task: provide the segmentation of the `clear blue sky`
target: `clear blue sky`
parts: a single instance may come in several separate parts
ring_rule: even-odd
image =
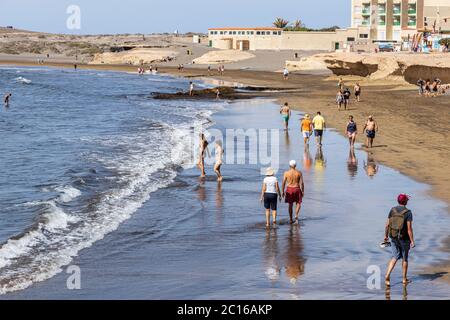
[[[182,32],[206,32],[208,27],[243,26],[270,26],[276,17],[283,17],[288,20],[292,21],[299,18],[309,27],[315,28],[336,25],[343,27],[348,27],[350,23],[350,0],[237,0],[97,0],[0,0],[0,26],[12,25],[17,28],[46,32],[88,34],[173,32],[175,30]],[[81,10],[81,30],[71,30],[66,27],[66,21],[69,16],[66,12],[68,5],[78,5]]]

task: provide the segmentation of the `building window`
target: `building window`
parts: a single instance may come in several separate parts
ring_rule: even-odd
[[[393,5],[393,13],[394,15],[398,15],[401,14],[401,5],[400,3],[396,4],[398,3],[394,4]]]
[[[233,31],[233,35],[236,35],[237,32],[235,31]]]
[[[368,39],[369,37],[369,35],[367,34],[359,34],[359,38],[362,39]]]
[[[278,35],[281,35],[283,33],[280,31],[278,31]]]
[[[220,35],[223,35],[225,33],[222,31],[220,31]]]
[[[347,42],[354,42],[355,40],[355,38],[353,37],[347,37]]]
[[[370,3],[364,3],[362,9],[362,14],[365,15],[369,15],[371,14],[370,9]]]
[[[408,26],[412,26],[415,27],[416,25],[416,16],[408,16]]]
[[[380,16],[378,21],[378,25],[383,26],[387,25],[386,24],[386,16]]]
[[[382,15],[386,14],[386,3],[382,4],[379,4],[378,7],[378,13]]]
[[[261,35],[261,33],[262,32],[258,31],[257,30],[256,35]]]
[[[394,16],[393,19],[393,25],[396,26],[400,26],[401,24],[401,20],[400,16]]]
[[[412,15],[416,14],[416,3],[409,3],[408,6],[408,14],[412,14]]]

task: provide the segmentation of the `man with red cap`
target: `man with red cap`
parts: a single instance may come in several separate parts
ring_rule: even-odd
[[[389,263],[385,278],[385,282],[386,286],[390,286],[390,276],[398,260],[402,258],[402,273],[403,279],[402,283],[406,286],[409,282],[407,277],[408,265],[408,260],[409,250],[415,246],[412,224],[413,217],[411,211],[406,206],[410,198],[405,194],[400,194],[397,199],[398,206],[392,208],[388,215],[388,219],[386,223],[384,243],[387,243],[389,237],[391,240],[392,258]]]

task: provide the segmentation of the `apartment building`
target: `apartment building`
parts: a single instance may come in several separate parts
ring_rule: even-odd
[[[358,28],[360,36],[375,41],[399,41],[419,32],[450,33],[450,0],[352,0],[352,19],[351,24],[353,28]]]

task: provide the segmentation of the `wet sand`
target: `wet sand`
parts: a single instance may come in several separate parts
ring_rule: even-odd
[[[276,98],[280,104],[287,100],[295,110],[303,110],[312,114],[319,110],[323,113],[330,127],[339,128],[339,133],[343,135],[347,116],[352,113],[361,131],[365,118],[372,113],[379,124],[380,131],[371,152],[379,162],[395,169],[419,182],[427,183],[432,187],[427,193],[450,204],[450,170],[445,164],[450,155],[449,136],[450,124],[448,120],[450,115],[450,96],[431,98],[418,97],[416,87],[392,81],[367,82],[363,79],[352,77],[344,77],[345,82],[351,89],[356,81],[360,81],[362,88],[362,103],[355,104],[353,99],[349,111],[337,112],[335,102],[336,87],[337,81],[335,76],[323,75],[291,74],[289,81],[283,81],[280,73],[243,70],[226,70],[225,75],[221,77],[214,71],[209,75],[204,68],[187,68],[181,73],[173,68],[159,68],[160,72],[183,77],[211,80],[218,85],[225,83],[241,83],[245,85],[279,88],[290,88],[294,91],[288,93],[278,92],[265,93],[264,95]],[[79,65],[79,68],[133,72],[137,71],[135,66]],[[441,272],[443,279],[450,281],[450,263],[444,262],[437,267],[433,268],[431,272]],[[37,65],[32,63],[21,61],[0,61],[0,63],[19,65]],[[72,64],[51,63],[46,66],[74,68]],[[364,136],[359,133],[358,142],[364,142]],[[444,247],[450,247],[450,237]]]
[[[427,196],[428,186],[418,183],[392,169],[379,164],[376,157],[358,149],[354,155],[350,154],[346,140],[333,131],[327,133],[322,151],[313,146],[304,151],[297,125],[294,121],[288,135],[279,130],[279,162],[284,170],[289,160],[296,159],[305,176],[306,194],[299,226],[289,226],[286,204],[279,204],[279,228],[267,231],[264,227],[264,211],[259,201],[262,177],[260,173],[261,164],[225,164],[223,168],[225,179],[221,185],[216,182],[211,166],[207,167],[207,179],[198,179],[198,169],[189,169],[181,172],[173,184],[152,194],[148,202],[114,232],[81,253],[73,262],[82,269],[81,290],[66,290],[67,275],[64,271],[48,281],[39,283],[24,291],[6,295],[6,299],[52,298],[67,299],[81,298],[128,299],[413,299],[448,299],[449,286],[439,280],[442,274],[425,271],[426,267],[446,258],[448,254],[438,250],[442,239],[434,234],[447,234],[450,230],[450,218],[445,213],[445,203]],[[379,248],[387,213],[400,188],[414,197],[410,207],[415,214],[417,248],[412,251],[410,275],[413,283],[405,290],[400,281],[400,270],[396,269],[392,279],[393,287],[388,292],[384,288],[369,290],[366,285],[369,266],[379,267],[383,274],[390,252]],[[279,129],[281,125],[277,106],[269,102],[254,100],[229,105],[223,112],[213,115],[215,129]],[[293,120],[301,118],[301,113],[294,112]],[[243,150],[253,154],[247,145]],[[281,178],[282,170],[276,175]]]

